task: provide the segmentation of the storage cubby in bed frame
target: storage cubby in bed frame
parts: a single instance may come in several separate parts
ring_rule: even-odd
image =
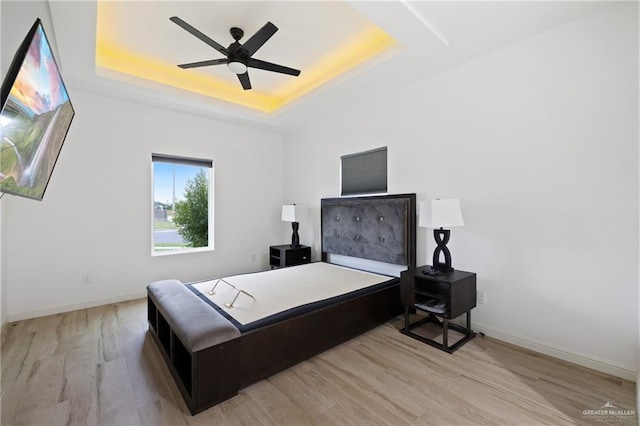
[[[230,368],[239,356],[239,340],[233,340],[192,353],[183,342],[152,297],[148,295],[148,320],[150,333],[158,345],[160,352],[177,384],[191,413],[196,413],[236,395],[239,387],[239,372],[237,368]]]

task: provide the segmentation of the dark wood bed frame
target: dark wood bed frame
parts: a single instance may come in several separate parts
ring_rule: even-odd
[[[401,313],[399,278],[395,284],[378,291],[340,302],[244,333],[238,338],[191,353],[182,342],[186,340],[152,294],[148,294],[148,312],[149,330],[161,353],[191,413],[195,414],[234,396],[243,388],[273,375],[380,325]],[[356,197],[342,200],[383,200],[406,198],[408,214],[406,228],[408,268],[416,267],[415,233],[416,211],[415,193],[374,197]]]

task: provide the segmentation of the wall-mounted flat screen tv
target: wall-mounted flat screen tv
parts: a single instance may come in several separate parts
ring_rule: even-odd
[[[18,50],[3,81],[1,92],[0,131],[0,191],[37,200],[42,200],[71,122],[75,113],[41,22],[38,18]]]

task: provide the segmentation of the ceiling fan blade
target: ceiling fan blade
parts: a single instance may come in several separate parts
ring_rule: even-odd
[[[207,44],[215,49],[219,52],[225,55],[228,55],[228,50],[224,47],[201,32],[195,28],[178,17],[174,16],[169,19],[188,32]]]
[[[247,66],[249,67],[261,69],[290,75],[297,76],[300,74],[300,71],[295,69],[283,66],[268,62],[262,61],[257,59],[249,58],[247,62]]]
[[[243,74],[237,74],[238,77],[241,83],[244,90],[249,90],[252,88],[251,85],[248,73],[246,72]]]
[[[241,46],[243,49],[248,52],[248,56],[250,57],[272,37],[278,29],[275,25],[270,22],[268,22]]]
[[[196,62],[183,64],[179,64],[178,67],[184,69],[200,67],[216,65],[225,64],[227,63],[228,59],[224,58],[220,59],[211,60]]]

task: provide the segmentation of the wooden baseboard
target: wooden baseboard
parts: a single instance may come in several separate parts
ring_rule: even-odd
[[[52,315],[99,306],[109,304],[123,302],[142,298],[146,298],[146,291],[110,298],[94,300],[70,305],[59,306],[36,311],[26,312],[8,316],[8,320],[3,327],[8,323],[18,321],[45,316]]]
[[[640,376],[640,372],[632,367],[618,364],[610,361],[579,353],[563,348],[557,347],[544,342],[517,336],[511,334],[480,323],[472,322],[474,331],[481,331],[487,336],[556,358],[598,371],[631,381],[636,382]]]

